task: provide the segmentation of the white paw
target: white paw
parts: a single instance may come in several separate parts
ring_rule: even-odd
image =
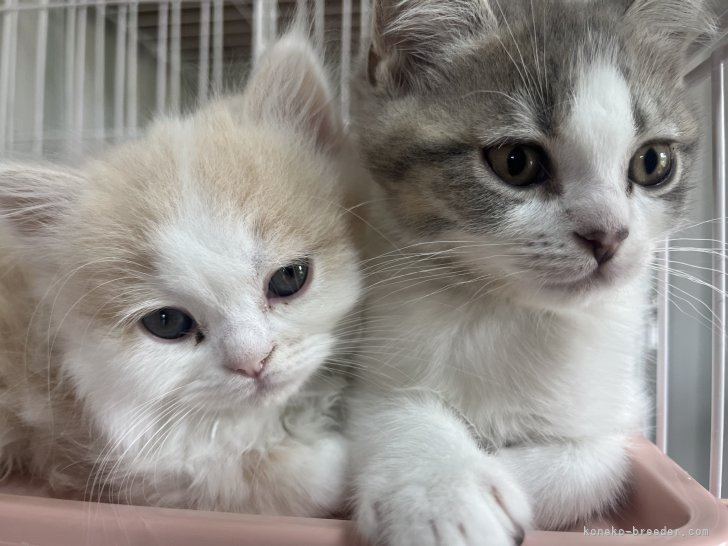
[[[520,545],[531,522],[531,510],[527,498],[499,463],[486,455],[483,455],[457,466],[443,462],[440,467],[418,465],[419,461],[413,460],[409,466],[382,472],[381,468],[366,476],[358,494],[356,517],[359,530],[373,544],[388,546],[506,546]]]

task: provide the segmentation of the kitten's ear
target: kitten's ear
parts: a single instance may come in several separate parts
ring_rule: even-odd
[[[643,40],[660,42],[666,51],[674,51],[679,57],[679,61],[683,61],[688,47],[696,40],[702,38],[712,38],[716,31],[716,18],[711,8],[711,0],[621,0],[624,10],[625,22],[629,30]]]
[[[439,63],[446,62],[450,52],[473,37],[495,29],[497,25],[497,19],[491,7],[491,0],[375,0],[371,34],[371,44],[367,61],[367,75],[371,85],[384,88],[393,93],[405,93],[427,82],[433,69]]]
[[[296,34],[291,34],[282,38],[265,53],[256,64],[247,86],[243,99],[247,118],[267,122],[276,123],[298,131],[310,139],[320,148],[326,150],[336,147],[342,137],[343,129],[338,117],[333,95],[329,87],[325,71],[316,54],[306,39]]]
[[[73,171],[60,168],[50,168],[34,166],[10,165],[0,165],[0,217],[6,221],[22,236],[41,235],[56,226],[60,218],[71,209],[73,201],[83,186],[84,180],[81,175]]]

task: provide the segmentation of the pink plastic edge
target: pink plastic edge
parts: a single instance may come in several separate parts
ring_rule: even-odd
[[[184,510],[101,504],[53,499],[12,493],[9,488],[0,489],[0,546],[76,546],[84,544],[127,544],[137,546],[172,544],[180,546],[214,545],[259,546],[356,546],[362,544],[348,521],[266,517]],[[636,439],[632,448],[633,494],[622,517],[598,522],[570,532],[552,532],[534,531],[527,534],[525,546],[567,546],[581,544],[651,544],[728,545],[728,509],[653,445],[644,439]],[[690,536],[691,531],[700,530],[701,536]],[[640,536],[632,534],[634,530],[644,533]]]
[[[582,544],[597,545],[666,545],[715,546],[728,545],[728,507],[721,501],[715,498],[687,473],[658,449],[654,444],[641,437],[635,438],[631,450],[632,472],[632,493],[623,510],[621,516],[564,533],[533,531],[527,534],[524,546],[570,546]]]

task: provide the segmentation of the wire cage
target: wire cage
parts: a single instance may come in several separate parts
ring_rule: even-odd
[[[295,9],[306,5],[315,44],[326,56],[338,82],[342,118],[348,119],[353,61],[366,46],[372,0],[0,0],[0,157],[74,160],[97,148],[134,137],[155,115],[182,113],[243,82],[254,60],[291,20]],[[693,225],[678,238],[666,242],[656,261],[654,324],[646,325],[646,341],[653,350],[645,368],[654,393],[655,415],[645,426],[645,438],[636,439],[633,451],[633,495],[623,515],[613,520],[594,522],[588,528],[567,533],[533,532],[525,540],[529,545],[567,545],[588,542],[598,544],[665,542],[722,545],[728,540],[728,511],[720,502],[723,480],[726,337],[726,64],[728,60],[728,33],[724,33],[712,46],[694,46],[686,79],[696,100],[704,105],[706,149],[712,161],[706,161]],[[0,487],[0,544],[69,545],[102,543],[157,544],[341,545],[358,543],[347,521],[265,517],[86,503],[46,498],[33,484],[13,483]],[[728,28],[725,12],[720,27]],[[720,3],[728,13],[728,0]]]
[[[166,1],[134,0],[122,2],[102,0],[11,0],[3,3],[2,40],[0,47],[0,152],[30,155],[76,154],[91,145],[130,138],[156,114],[184,112],[242,81],[253,61],[282,28],[289,26],[296,6],[308,4],[314,40],[337,69],[340,81],[348,83],[352,58],[357,54],[369,13],[367,0],[332,2],[300,0],[236,0]],[[340,85],[342,108],[348,110],[348,84]]]

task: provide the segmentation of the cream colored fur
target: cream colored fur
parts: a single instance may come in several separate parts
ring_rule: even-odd
[[[347,213],[347,154],[324,73],[306,42],[287,36],[258,64],[244,96],[218,100],[190,117],[159,120],[140,141],[121,146],[75,171],[59,167],[2,165],[0,177],[0,472],[25,471],[48,480],[54,494],[98,500],[257,513],[325,516],[340,507],[347,450],[340,428],[339,397],[344,381],[323,364],[342,351],[337,328],[353,329],[357,318],[348,318],[360,294],[358,259],[352,240],[352,215]],[[179,307],[193,316],[204,331],[204,338],[167,342],[154,338],[139,325],[141,317],[161,307]],[[268,281],[273,271],[306,257],[313,267],[308,287],[282,303],[265,298]],[[263,336],[276,346],[261,382],[230,372],[223,363]]]

